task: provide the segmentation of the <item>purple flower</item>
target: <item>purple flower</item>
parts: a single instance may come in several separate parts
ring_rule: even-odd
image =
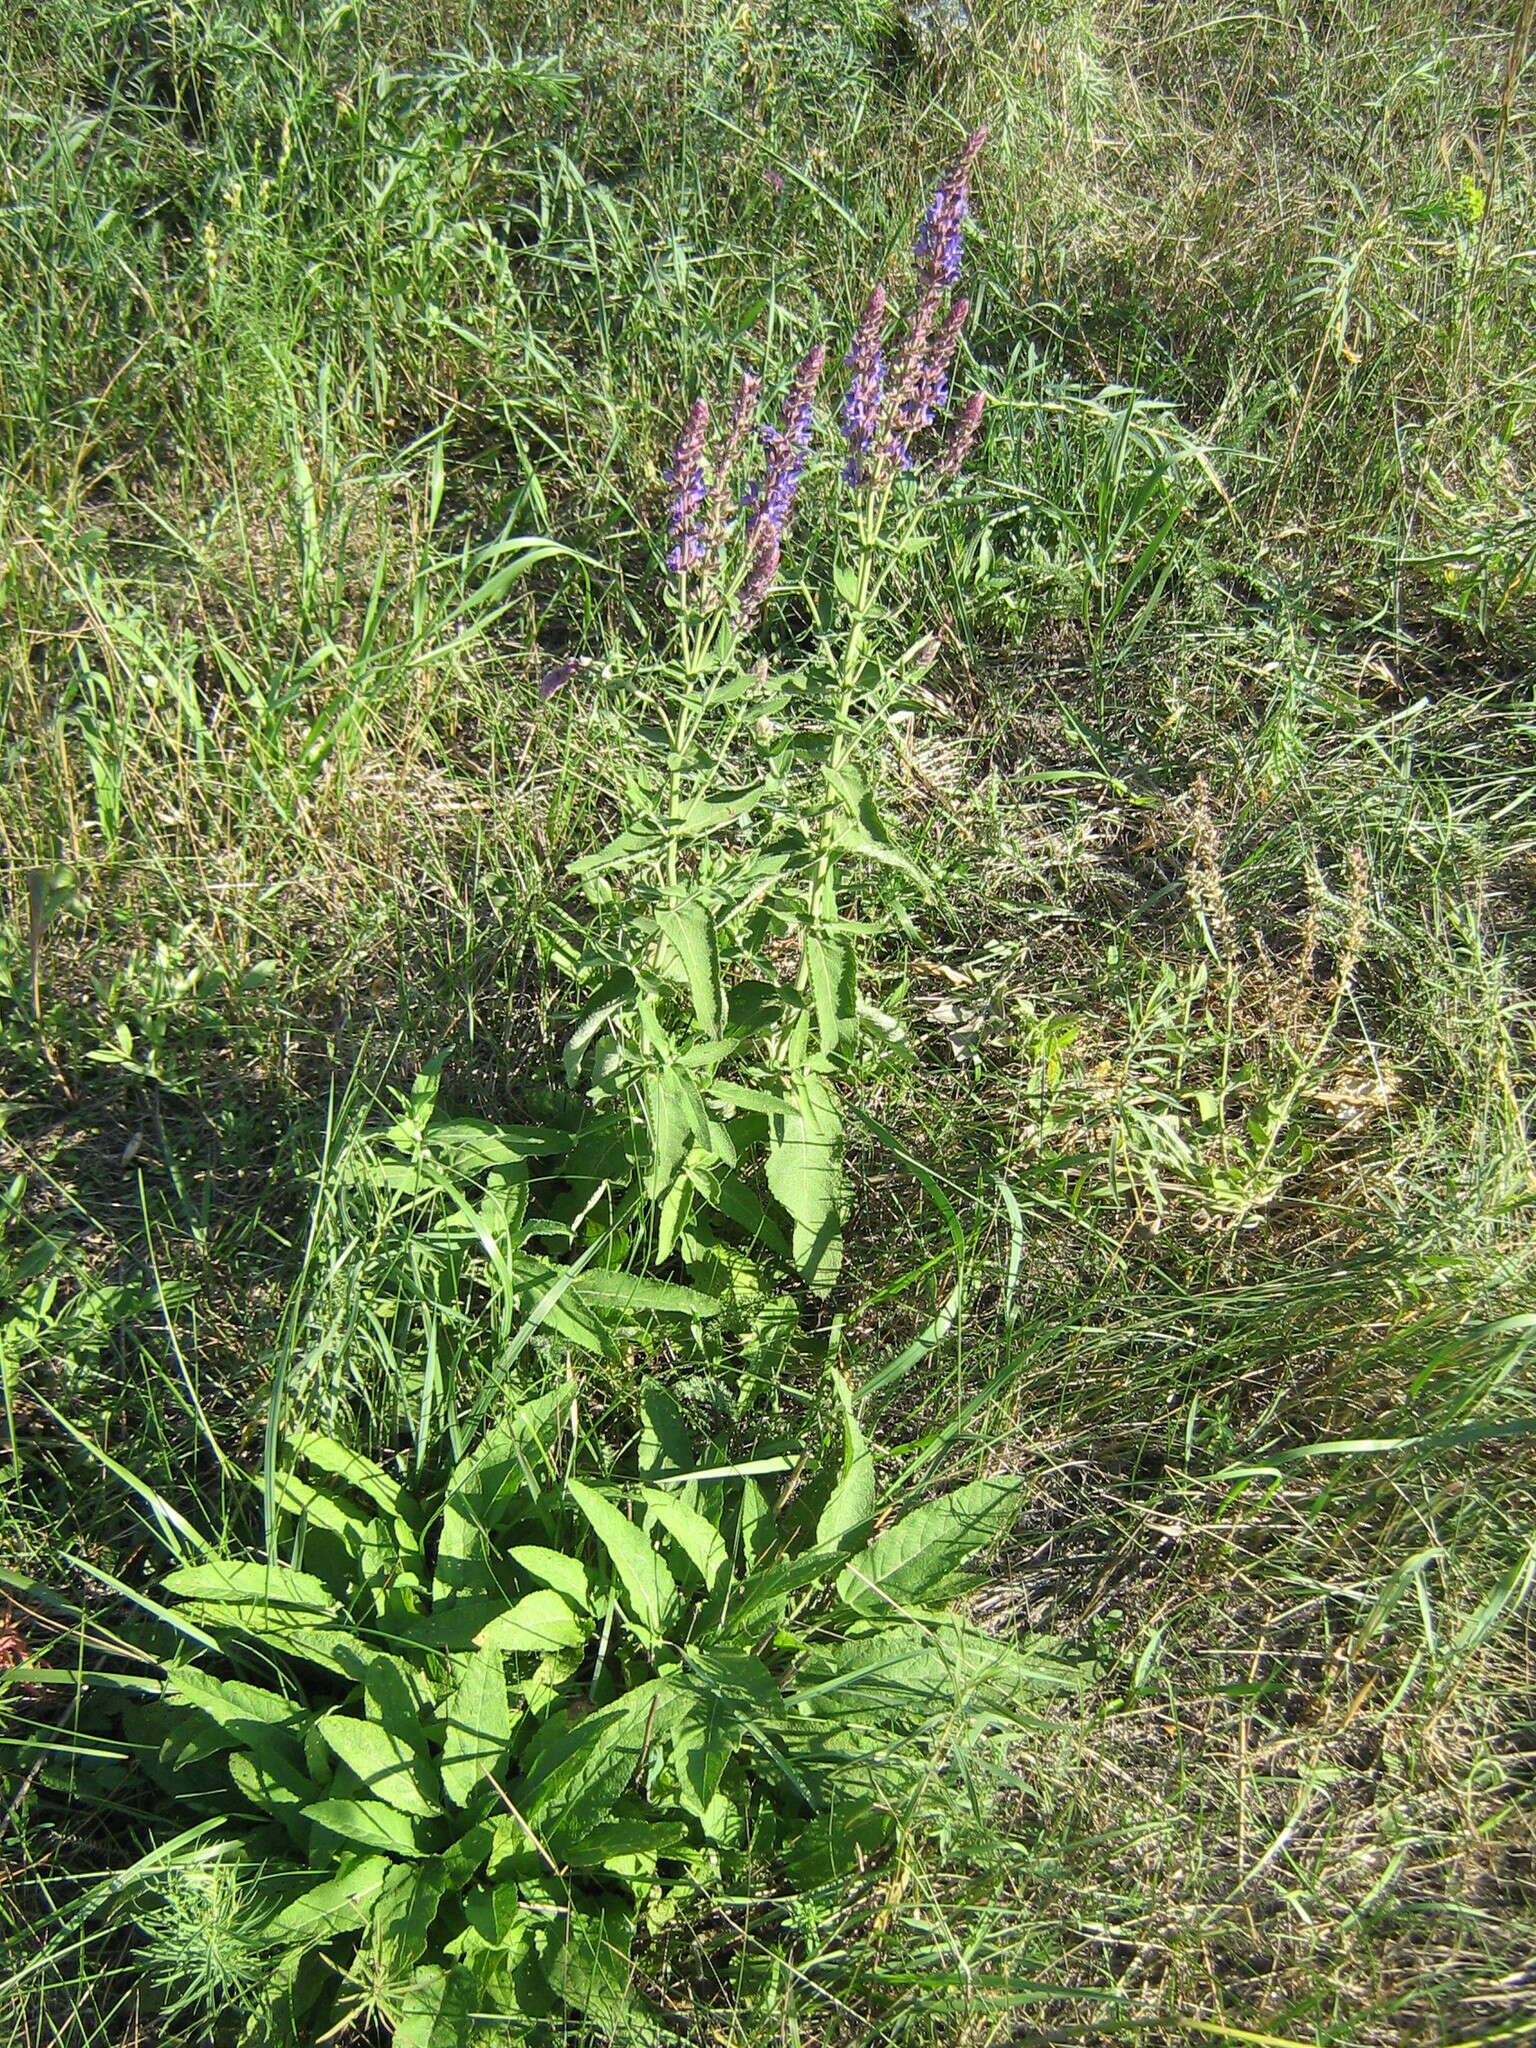
[[[892,426],[893,438],[904,452],[909,450],[912,436],[933,425],[936,414],[946,404],[949,393],[949,371],[971,302],[962,296],[952,303],[944,319],[925,344],[923,355],[910,376],[904,376],[899,403],[893,410]]]
[[[756,621],[777,574],[781,557],[780,537],[769,524],[764,523],[757,527],[749,560],[748,573],[738,597],[735,619],[736,630],[744,632]]]
[[[548,701],[567,685],[584,664],[580,657],[570,657],[557,662],[544,673],[538,685],[538,693],[541,701]]]
[[[929,344],[937,317],[940,292],[937,282],[931,282],[916,303],[898,360],[886,410],[887,432],[881,451],[884,459],[901,468],[911,467],[910,441],[921,410],[920,390],[929,353]]]
[[[969,173],[990,132],[983,127],[973,133],[941,180],[919,230],[915,251],[920,285],[925,286],[931,281],[941,287],[950,287],[958,280],[963,252],[962,230],[969,206]]]
[[[732,518],[732,477],[742,455],[761,392],[761,379],[752,371],[743,374],[733,405],[726,433],[715,464],[714,482],[710,497],[707,541],[712,554],[718,559]]]
[[[842,424],[850,455],[844,472],[848,482],[857,484],[864,478],[876,436],[884,393],[886,368],[882,344],[886,310],[886,294],[878,283],[870,294],[844,363],[854,370],[843,405]]]
[[[941,477],[951,478],[958,474],[973,446],[979,430],[986,403],[986,394],[979,391],[971,394],[962,410],[938,464],[938,471]]]
[[[709,423],[709,407],[702,398],[694,404],[676,448],[672,465],[665,474],[676,489],[668,527],[674,543],[667,556],[667,567],[679,575],[702,564],[707,554],[696,523],[706,497],[704,451]]]
[[[825,349],[819,346],[810,351],[797,368],[782,410],[782,426],[764,428],[765,470],[760,488],[752,494],[753,512],[748,531],[749,555],[755,560],[763,535],[770,532],[781,547],[808,455],[813,427],[812,400],[825,363]]]

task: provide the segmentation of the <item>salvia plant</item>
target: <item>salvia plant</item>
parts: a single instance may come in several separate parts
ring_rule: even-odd
[[[515,1407],[435,1486],[409,1484],[329,1435],[301,1431],[286,1444],[271,1483],[272,1539],[257,1555],[214,1548],[178,1517],[161,1517],[179,1560],[144,1607],[151,1625],[115,1651],[162,1664],[158,1681],[98,1658],[99,1683],[128,1690],[119,1716],[137,1781],[160,1787],[177,1829],[86,1907],[130,1913],[167,2006],[243,2012],[251,2041],[314,2044],[360,2024],[406,2048],[456,2048],[499,2020],[534,2037],[575,2011],[613,2040],[671,2038],[636,1978],[634,1944],[753,1882],[809,1897],[879,1859],[965,1737],[1017,1731],[1025,1697],[1081,1683],[1086,1671],[1050,1637],[1005,1646],[952,1610],[970,1559],[1009,1530],[1021,1481],[983,1477],[890,1519],[878,1516],[874,1459],[840,1381],[841,1427],[824,1460],[789,1454],[736,1465],[692,1438],[677,1404],[656,1384],[642,1391],[643,1423],[619,1477],[586,1430],[573,1384]]]
[[[620,830],[572,867],[586,904],[553,943],[554,961],[583,999],[565,1048],[566,1075],[588,1105],[580,1141],[570,1155],[572,1213],[588,1231],[664,1264],[679,1259],[701,1285],[770,1297],[787,1271],[823,1295],[839,1273],[846,1198],[840,1080],[865,1061],[900,1056],[900,1029],[865,998],[860,956],[878,925],[850,911],[851,878],[874,862],[910,897],[927,886],[883,820],[865,764],[937,643],[909,631],[896,595],[936,500],[961,470],[982,425],[983,393],[953,402],[950,379],[970,306],[959,286],[970,174],[986,133],[976,132],[940,182],[916,237],[910,300],[898,321],[877,283],[845,353],[834,454],[819,452],[817,423],[827,352],[818,344],[796,364],[779,405],[766,407],[760,375],[746,371],[718,429],[705,398],[692,405],[675,448],[664,542],[674,640],[664,653],[609,665]],[[835,558],[789,575],[795,508],[809,476],[832,481],[840,542]],[[783,631],[759,646],[779,598],[788,601]],[[577,664],[564,663],[545,680],[550,693],[573,682]]]
[[[768,1375],[799,1327],[795,1294],[826,1294],[836,1281],[846,1209],[843,1089],[868,1066],[900,1056],[900,1030],[863,992],[876,915],[854,883],[883,870],[894,916],[927,886],[881,817],[868,767],[932,648],[903,620],[900,592],[933,510],[975,443],[984,401],[950,393],[968,306],[959,278],[976,133],[940,182],[917,233],[911,290],[898,318],[876,285],[845,351],[832,448],[817,435],[827,351],[809,349],[774,405],[748,370],[718,427],[702,398],[688,412],[670,469],[663,555],[674,638],[664,651],[610,664],[602,686],[622,767],[616,836],[571,868],[580,899],[550,950],[577,1002],[563,1057],[568,1088],[540,1129],[506,1130],[438,1113],[436,1068],[421,1077],[392,1125],[352,1150],[337,1188],[372,1205],[356,1277],[378,1339],[398,1357],[428,1355],[409,1472],[391,1471],[315,1428],[284,1436],[278,1419],[309,1387],[275,1385],[262,1477],[264,1541],[255,1552],[215,1543],[137,1481],[176,1565],[152,1596],[117,1586],[145,1618],[139,1631],[84,1633],[86,1670],[53,1676],[88,1696],[120,1698],[128,1777],[105,1794],[130,1809],[148,1779],[180,1829],[73,1911],[75,1930],[126,1906],[163,2008],[246,2012],[253,2040],[316,2043],[358,2026],[412,2048],[449,2048],[485,2026],[557,2030],[574,2009],[613,2039],[655,2039],[666,2023],[635,1991],[637,1938],[763,1882],[805,1896],[876,1859],[914,1815],[957,1730],[1013,1727],[1021,1696],[1083,1675],[1054,1642],[1001,1645],[953,1610],[970,1560],[1012,1526],[1018,1482],[985,1477],[892,1518],[877,1514],[874,1458],[838,1375],[836,1446],[740,1460],[689,1439],[674,1398],[652,1385],[636,1445],[614,1459],[589,1431],[573,1384],[483,1424],[537,1332],[555,1354],[658,1352],[654,1332],[685,1327],[711,1357],[732,1328]],[[810,479],[829,488],[840,540],[834,557],[791,572],[795,511]],[[479,1351],[480,1404],[467,1413],[456,1373]],[[545,679],[549,696],[592,671],[572,660]]]

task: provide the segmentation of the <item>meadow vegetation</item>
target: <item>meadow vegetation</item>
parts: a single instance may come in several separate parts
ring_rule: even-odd
[[[1530,4],[1073,0],[335,0],[11,0],[0,73],[0,2010],[16,2044],[295,2042],[1256,2043],[1275,2048],[1536,2040],[1536,1462],[1532,978],[1536,960],[1536,65]],[[910,303],[913,235],[938,175],[977,128],[955,388],[989,400],[966,466],[876,534],[841,473],[842,356],[873,284]],[[756,617],[709,640],[666,564],[673,450],[690,407],[760,373],[769,417],[822,346],[816,437],[779,575]]]

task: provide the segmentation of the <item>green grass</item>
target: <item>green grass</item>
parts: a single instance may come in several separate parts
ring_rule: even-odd
[[[897,272],[930,179],[967,127],[993,127],[978,178],[968,375],[994,398],[975,475],[912,576],[911,613],[943,650],[879,767],[883,802],[938,887],[907,936],[879,941],[870,993],[909,1029],[915,1060],[857,1093],[841,1358],[880,1442],[917,1484],[1017,1472],[1030,1505],[971,1610],[988,1628],[1061,1630],[1105,1657],[1110,1675],[1009,1751],[956,1752],[888,1861],[829,1905],[764,1892],[656,1942],[645,1981],[690,2039],[732,2042],[1274,2041],[1319,2047],[1533,2039],[1532,1283],[1536,596],[1536,102],[1519,28],[1434,0],[1242,11],[977,0],[969,30],[935,50],[871,0],[299,8],[43,0],[11,8],[0,75],[0,1349],[6,1396],[0,1563],[114,1620],[90,1569],[138,1582],[154,1569],[135,1504],[56,1417],[173,1499],[238,1528],[274,1402],[388,1453],[424,1443],[552,1365],[496,1355],[496,1302],[441,1296],[342,1169],[356,1133],[437,1057],[445,1101],[483,1117],[533,1120],[558,1069],[563,993],[539,967],[576,858],[611,833],[624,762],[580,683],[541,706],[535,680],[554,656],[625,657],[665,630],[653,532],[675,425],[696,391],[844,333],[872,277]],[[29,1744],[49,1705],[12,1691],[0,1909],[10,1972],[33,1958],[41,1914],[134,1853],[133,1802]],[[17,2043],[209,2040],[92,1954],[44,1994],[30,1978],[2,2008]],[[813,1402],[804,1371],[736,1414],[727,1372],[681,1348],[578,1370],[615,1430],[641,1370],[662,1369],[744,1439],[794,1431]],[[800,524],[805,558],[831,543],[834,496],[816,482]]]

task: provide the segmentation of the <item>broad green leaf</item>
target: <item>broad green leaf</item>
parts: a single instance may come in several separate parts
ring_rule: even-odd
[[[576,1648],[585,1643],[589,1627],[554,1590],[539,1589],[523,1597],[512,1606],[491,1618],[478,1630],[474,1640],[477,1647],[503,1654],[528,1653],[545,1654],[565,1648]]]
[[[422,1731],[418,1725],[398,1730],[380,1723],[330,1712],[316,1721],[316,1732],[332,1753],[361,1779],[368,1793],[407,1814],[427,1817],[439,1810],[430,1793],[429,1769],[421,1753]]]
[[[290,1902],[268,1924],[268,1932],[294,1942],[308,1944],[363,1926],[392,1867],[386,1856],[360,1855],[348,1851],[340,1858],[336,1874]]]
[[[544,1657],[530,1676],[520,1681],[523,1700],[528,1714],[540,1719],[556,1704],[568,1683],[580,1668],[585,1656],[584,1645],[554,1651]]]
[[[230,1777],[237,1790],[251,1803],[281,1817],[290,1813],[296,1816],[313,1800],[319,1787],[271,1748],[257,1751],[232,1753],[228,1760]]]
[[[742,1483],[738,1526],[743,1568],[756,1563],[773,1541],[776,1533],[774,1515],[766,1494],[756,1478],[748,1477]]]
[[[467,1178],[502,1172],[517,1180],[526,1178],[526,1162],[533,1158],[557,1155],[570,1149],[570,1134],[552,1128],[498,1126],[476,1118],[447,1118],[431,1122],[424,1136],[427,1146]]]
[[[238,1609],[249,1606],[263,1618],[308,1623],[331,1617],[337,1604],[320,1578],[282,1565],[245,1560],[217,1559],[171,1571],[162,1582],[165,1591],[182,1600]]]
[[[618,1270],[588,1266],[572,1284],[571,1291],[582,1300],[606,1312],[619,1315],[643,1313],[680,1314],[705,1320],[721,1313],[721,1302],[692,1288]]]
[[[445,1796],[455,1804],[465,1805],[484,1783],[486,1776],[501,1770],[511,1738],[512,1723],[502,1651],[483,1647],[461,1662],[456,1684],[443,1705],[444,1735],[439,1771]]]
[[[875,1471],[872,1451],[862,1434],[855,1415],[850,1391],[843,1375],[834,1371],[831,1377],[842,1413],[843,1451],[840,1476],[817,1522],[816,1541],[819,1548],[852,1548],[864,1539],[875,1517]]]
[[[721,1778],[735,1748],[737,1718],[725,1703],[708,1699],[679,1728],[669,1744],[683,1804],[700,1819],[709,1812],[717,1796]]]
[[[807,1287],[814,1293],[823,1296],[829,1293],[837,1281],[843,1262],[843,1245],[840,1216],[830,1212],[816,1227],[797,1223],[793,1227],[791,1245],[794,1266]]]
[[[750,1088],[734,1083],[711,1081],[708,1091],[710,1097],[726,1106],[746,1112],[759,1114],[772,1119],[782,1115],[789,1099],[785,1094],[771,1093],[764,1089]]]
[[[641,1387],[640,1400],[643,1418],[638,1461],[641,1477],[652,1478],[666,1472],[685,1472],[694,1469],[696,1462],[695,1450],[677,1402],[670,1392],[656,1381],[648,1381]]]
[[[686,834],[693,835],[714,831],[743,817],[757,805],[767,790],[767,784],[758,784],[743,790],[712,796],[701,793],[692,798],[685,806],[679,818],[679,829]]]
[[[1034,1662],[1012,1645],[993,1639],[958,1615],[941,1615],[929,1621],[899,1624],[813,1650],[800,1670],[796,1702],[818,1716],[861,1717],[882,1728],[901,1723],[919,1723],[952,1715],[965,1705],[1009,1712],[1025,1691],[1077,1689],[1088,1679],[1065,1660],[1043,1656]]]
[[[857,1037],[857,988],[853,948],[845,936],[813,929],[804,934],[806,961],[815,1007],[821,1051],[831,1057]]]
[[[398,1979],[420,1961],[426,1949],[429,1932],[448,1881],[440,1861],[434,1861],[395,1866],[382,1885],[371,1918],[380,1953],[391,1977]]]
[[[641,1087],[645,1149],[643,1189],[649,1200],[661,1200],[688,1148],[692,1135],[692,1122],[680,1075],[666,1069],[645,1074]]]
[[[888,1805],[866,1800],[843,1800],[809,1821],[796,1837],[786,1859],[786,1868],[798,1892],[812,1892],[835,1881],[844,1883],[863,1870],[888,1847],[895,1830],[895,1816]]]
[[[708,1595],[718,1595],[730,1574],[729,1554],[719,1530],[686,1499],[681,1492],[642,1486],[638,1495],[645,1503],[649,1520],[657,1524],[674,1540],[696,1570]]]
[[[236,1737],[248,1739],[258,1727],[301,1731],[307,1717],[303,1708],[276,1693],[238,1680],[221,1680],[193,1665],[172,1665],[167,1672],[162,1693],[166,1701],[199,1709]]]
[[[756,1655],[733,1648],[712,1647],[686,1651],[686,1678],[691,1690],[704,1692],[765,1711],[776,1709],[781,1699],[778,1682],[766,1664]]]
[[[424,1673],[403,1658],[360,1642],[339,1653],[342,1664],[362,1685],[366,1717],[405,1732],[418,1725],[423,1711],[432,1704],[433,1696]]]
[[[485,2036],[475,2019],[480,2002],[476,1980],[468,1968],[460,1963],[446,1969],[434,1964],[418,1967],[405,1991],[395,1995],[392,2002],[393,2048],[467,2048]]]
[[[779,1223],[769,1212],[753,1187],[739,1172],[720,1171],[712,1174],[713,1204],[720,1213],[739,1226],[755,1246],[761,1246],[781,1257],[791,1257],[790,1245]]]
[[[350,1485],[394,1518],[401,1513],[403,1501],[402,1489],[375,1462],[317,1431],[299,1430],[287,1440],[296,1456]]]
[[[499,1949],[507,1947],[519,1933],[539,1923],[525,1905],[519,1886],[508,1883],[476,1886],[464,1895],[463,1906],[466,1922],[475,1935],[488,1947]]]
[[[659,1735],[657,1724],[666,1701],[660,1684],[652,1680],[568,1727],[546,1726],[526,1759],[524,1816],[537,1835],[576,1837],[609,1816],[614,1803],[631,1780],[649,1741]]]
[[[623,1588],[630,1620],[643,1632],[658,1640],[663,1634],[676,1601],[677,1589],[669,1571],[643,1531],[628,1519],[612,1502],[574,1477],[566,1482],[568,1493],[588,1521],[610,1559]]]
[[[612,1904],[599,1912],[571,1911],[564,1924],[565,1940],[547,1956],[545,1971],[551,1987],[570,2010],[582,2017],[591,2036],[629,2048],[648,2048],[669,2038],[650,2020],[634,1989],[631,1956],[634,1926],[627,1910]]]
[[[803,1074],[796,1080],[793,1102],[773,1121],[765,1170],[770,1190],[794,1221],[794,1259],[807,1285],[822,1293],[830,1287],[840,1264],[843,1190],[841,1117],[835,1097],[821,1075]]]
[[[655,926],[676,955],[688,985],[698,1026],[707,1039],[717,1038],[721,1028],[723,1005],[719,956],[715,920],[701,904],[690,904],[674,909],[656,911]]]
[[[756,1570],[736,1594],[725,1624],[732,1636],[751,1640],[777,1626],[783,1617],[790,1599],[797,1593],[830,1582],[847,1555],[840,1549],[813,1549]]]
[[[566,1846],[564,1859],[572,1870],[593,1870],[639,1858],[653,1859],[675,1854],[687,1844],[689,1832],[685,1824],[638,1817],[618,1817],[601,1821]]]
[[[313,1824],[368,1849],[384,1851],[392,1855],[414,1857],[424,1853],[417,1843],[416,1832],[412,1820],[394,1807],[375,1800],[326,1799],[303,1808],[303,1816]]]
[[[544,1546],[536,1545],[518,1545],[510,1548],[506,1554],[509,1560],[525,1573],[560,1594],[562,1598],[579,1610],[590,1611],[592,1603],[590,1576],[586,1566],[578,1559]]]
[[[292,1472],[278,1472],[275,1478],[274,1495],[278,1509],[313,1528],[326,1530],[338,1536],[354,1555],[359,1549],[371,1521],[352,1507]]]
[[[859,1613],[891,1616],[909,1607],[937,1604],[966,1586],[963,1566],[968,1558],[999,1540],[1016,1521],[1023,1481],[1002,1476],[977,1480],[902,1517],[848,1564],[838,1581],[839,1596]]]

